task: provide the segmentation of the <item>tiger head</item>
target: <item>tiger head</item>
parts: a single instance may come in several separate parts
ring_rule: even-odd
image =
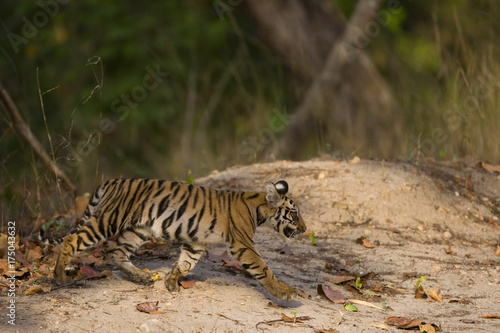
[[[273,184],[271,183],[267,185],[266,192],[266,200],[272,211],[267,221],[273,229],[287,238],[291,238],[306,231],[306,226],[299,211],[299,207],[289,198],[285,196],[288,191],[288,185],[286,181],[281,180]]]

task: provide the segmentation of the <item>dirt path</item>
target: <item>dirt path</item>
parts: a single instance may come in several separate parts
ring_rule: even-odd
[[[423,164],[418,169],[411,165],[364,161],[354,164],[347,162],[318,160],[298,163],[280,162],[235,168],[200,179],[196,183],[214,187],[247,190],[263,189],[267,182],[285,179],[290,184],[291,195],[300,205],[309,231],[314,231],[316,246],[308,236],[301,236],[287,245],[294,254],[279,254],[286,243],[271,230],[264,229],[258,232],[256,243],[266,261],[278,277],[310,294],[310,298],[299,297],[291,302],[278,302],[261,289],[255,281],[207,259],[202,259],[190,277],[197,281],[194,288],[182,290],[178,295],[168,294],[161,280],[151,287],[141,286],[123,279],[117,270],[110,278],[87,282],[81,287],[54,290],[49,293],[17,297],[17,324],[14,331],[28,332],[311,332],[322,329],[329,332],[383,332],[382,328],[368,325],[384,323],[390,316],[405,316],[438,325],[445,332],[500,332],[500,319],[487,319],[480,316],[500,313],[500,257],[495,255],[500,235],[499,220],[500,188],[499,175],[466,163],[452,164]],[[348,299],[364,300],[385,309],[378,309],[357,304],[358,312],[345,311],[343,304],[336,304],[317,294],[317,284],[324,284],[340,292]],[[419,276],[425,276],[424,288],[438,289],[443,303],[430,299],[414,299],[414,289]],[[136,258],[137,265],[154,270],[167,271],[176,258],[175,254],[169,259]],[[354,279],[338,286],[325,280],[344,275],[361,276],[365,285],[357,291]],[[163,314],[146,314],[136,310],[136,303],[159,301],[159,309]],[[309,320],[296,324],[279,321],[282,313],[290,317],[310,316]],[[375,247],[369,248],[355,241],[363,235]],[[224,247],[210,248],[210,253],[223,253]],[[389,332],[404,331],[393,326],[388,326]]]

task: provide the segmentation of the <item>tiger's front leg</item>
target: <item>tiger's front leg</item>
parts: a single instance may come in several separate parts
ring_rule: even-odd
[[[178,261],[173,264],[172,269],[165,277],[165,284],[167,289],[171,292],[178,292],[180,288],[179,286],[178,279],[183,276],[189,273],[194,267],[205,251],[206,246],[201,244],[191,244],[183,243],[181,253]]]
[[[66,275],[66,271],[65,269],[71,258],[78,250],[78,235],[73,234],[65,237],[64,241],[62,245],[57,259],[55,268],[54,273],[54,278],[57,285],[61,285],[66,284],[72,281],[74,279],[71,277]]]
[[[281,300],[289,300],[297,296],[298,290],[283,282],[278,281],[274,274],[264,261],[258,252],[254,247],[250,248],[246,246],[236,244],[230,247],[231,253],[254,278],[258,280],[261,285],[273,296]]]

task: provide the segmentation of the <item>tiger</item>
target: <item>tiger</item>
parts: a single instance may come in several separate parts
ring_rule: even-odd
[[[257,226],[267,225],[288,239],[304,233],[307,229],[298,207],[288,196],[288,183],[283,180],[267,184],[265,192],[249,192],[213,189],[187,183],[154,179],[130,179],[122,178],[109,180],[99,186],[91,197],[77,228],[61,240],[62,244],[55,265],[54,278],[57,285],[65,285],[74,279],[66,274],[66,266],[73,255],[106,240],[114,240],[104,253],[109,263],[115,266],[128,278],[137,283],[151,283],[153,274],[140,269],[129,260],[137,248],[153,237],[182,244],[179,257],[164,278],[166,288],[172,293],[179,292],[179,278],[189,273],[195,266],[209,245],[225,243],[231,254],[252,277],[256,279],[268,293],[280,300],[289,300],[297,296],[298,289],[277,279],[255,247],[254,238]]]

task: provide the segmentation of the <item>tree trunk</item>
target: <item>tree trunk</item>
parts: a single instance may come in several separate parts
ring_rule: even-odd
[[[282,58],[284,63],[296,73],[311,83],[300,104],[293,113],[293,118],[278,142],[277,156],[295,159],[303,157],[309,157],[327,149],[326,144],[331,145],[331,149],[350,153],[359,150],[372,153],[379,157],[394,157],[398,155],[398,138],[401,132],[401,120],[396,103],[389,88],[363,50],[367,45],[359,46],[361,42],[368,44],[371,38],[364,34],[369,22],[376,22],[374,16],[382,0],[360,0],[348,23],[331,7],[329,1],[317,0],[301,1],[297,0],[275,1],[253,0],[246,2],[247,7],[268,43]],[[312,138],[320,141],[315,151],[307,151]]]

